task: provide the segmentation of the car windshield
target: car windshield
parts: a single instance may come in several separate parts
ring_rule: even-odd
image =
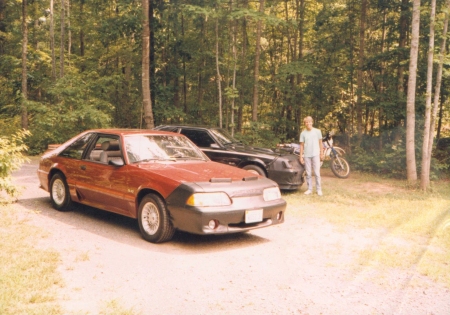
[[[129,161],[133,163],[153,161],[164,161],[169,160],[173,161],[182,160],[204,160],[206,159],[202,152],[196,147],[184,136],[162,135],[146,135],[131,135],[125,137],[125,146]]]
[[[211,129],[211,131],[219,142],[220,142],[221,145],[226,145],[234,143],[239,143],[239,141],[238,141],[231,136],[226,130],[222,129]]]

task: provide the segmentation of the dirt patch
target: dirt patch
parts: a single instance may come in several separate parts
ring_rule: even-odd
[[[65,286],[59,289],[59,300],[65,314],[83,314],[116,313],[120,310],[129,310],[131,314],[362,314],[450,314],[450,293],[448,289],[422,276],[415,269],[378,268],[377,264],[359,265],[358,258],[362,250],[375,247],[383,237],[383,233],[375,229],[338,228],[313,216],[315,209],[305,209],[305,215],[300,218],[291,216],[289,206],[284,224],[237,235],[213,236],[197,236],[178,232],[171,242],[157,245],[146,242],[141,238],[135,220],[87,207],[78,207],[72,212],[64,213],[53,210],[47,193],[39,189],[36,176],[37,160],[35,159],[14,175],[17,182],[25,186],[25,192],[15,206],[21,215],[48,232],[48,237],[39,241],[39,246],[52,248],[60,252],[62,259],[59,271],[64,278]],[[391,188],[378,183],[366,183],[359,188],[384,191]],[[323,180],[326,187],[335,179],[325,172]]]

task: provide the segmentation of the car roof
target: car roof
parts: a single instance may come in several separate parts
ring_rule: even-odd
[[[211,129],[222,129],[224,128],[216,127],[201,126],[191,125],[184,125],[166,124],[168,125],[163,125],[157,126],[157,128],[168,127],[185,128],[202,129],[206,130]]]
[[[150,129],[127,129],[123,128],[121,129],[111,128],[108,128],[104,129],[93,129],[85,131],[85,133],[93,132],[100,133],[119,135],[124,135],[145,134],[151,134],[155,135],[162,134],[170,134],[179,135],[179,134],[167,131],[163,131]]]

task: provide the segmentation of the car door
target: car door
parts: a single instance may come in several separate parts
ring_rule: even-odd
[[[93,145],[88,149],[80,166],[80,179],[77,184],[77,189],[79,197],[83,203],[96,207],[125,215],[129,215],[130,211],[130,204],[126,199],[129,178],[127,169],[125,165],[119,166],[101,160],[100,156],[104,151],[102,148],[106,142],[112,142],[116,143],[123,161],[123,156],[121,152],[119,137],[112,135],[98,135]]]

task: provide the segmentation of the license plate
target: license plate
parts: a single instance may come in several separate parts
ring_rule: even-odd
[[[245,213],[245,223],[250,223],[261,222],[263,219],[263,210],[261,209],[257,209],[259,210],[246,210]]]

